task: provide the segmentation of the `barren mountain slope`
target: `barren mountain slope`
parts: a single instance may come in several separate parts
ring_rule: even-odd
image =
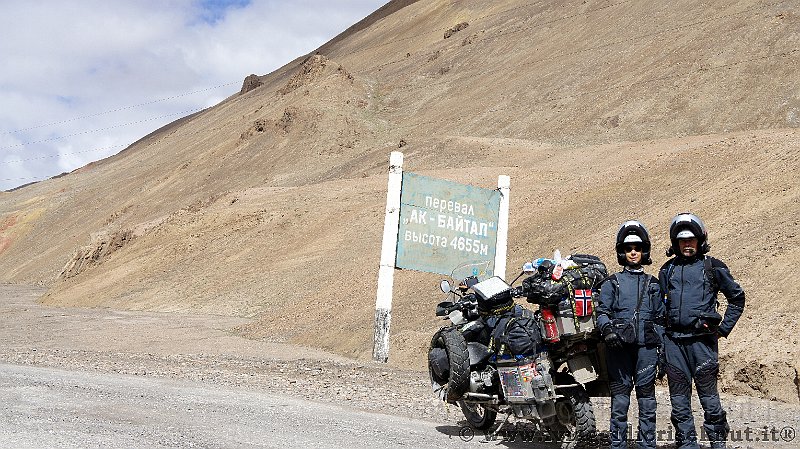
[[[723,342],[725,388],[729,390],[798,402],[797,322],[790,310],[791,292],[797,290],[799,187],[794,175],[800,151],[799,19],[796,0],[778,2],[730,1],[656,3],[637,1],[498,2],[421,0],[355,28],[311,55],[259,79],[261,85],[150,135],[118,155],[65,176],[0,195],[0,281],[48,284],[47,303],[172,311],[192,310],[259,319],[240,331],[248,336],[310,344],[355,357],[369,357],[389,153],[403,143],[407,170],[487,187],[494,186],[499,173],[512,176],[509,275],[526,259],[548,255],[555,249],[596,253],[612,264],[611,242],[618,223],[632,216],[644,220],[656,239],[654,272],[664,260],[666,226],[674,213],[689,209],[706,219],[714,254],[727,262],[748,293],[748,309],[729,342]],[[395,278],[391,363],[421,365],[421,353],[438,322],[433,316],[438,275],[400,271]]]

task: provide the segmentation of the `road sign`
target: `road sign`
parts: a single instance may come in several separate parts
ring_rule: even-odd
[[[501,196],[499,189],[487,189],[404,172],[402,180],[400,218],[395,267],[449,275],[455,267],[466,262],[488,262],[488,276],[494,275]]]
[[[391,152],[390,159],[382,248],[379,269],[375,316],[373,359],[383,363],[388,362],[394,269],[403,268],[449,275],[454,268],[469,262],[488,265],[487,275],[505,278],[510,185],[510,177],[499,175],[496,191],[403,172],[403,153]]]

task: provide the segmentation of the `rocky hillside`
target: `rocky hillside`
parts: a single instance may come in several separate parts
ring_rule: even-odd
[[[495,187],[498,174],[511,175],[509,270],[555,249],[595,253],[613,265],[612,239],[619,223],[633,216],[647,223],[654,235],[655,268],[665,260],[667,223],[675,213],[689,209],[707,220],[713,254],[727,262],[748,293],[748,308],[729,341],[723,341],[723,385],[728,391],[798,403],[798,321],[789,308],[800,283],[792,273],[799,260],[797,228],[800,211],[800,186],[793,175],[800,156],[800,16],[794,1],[643,2],[594,0],[533,2],[510,0],[504,2],[423,0],[392,2],[323,47],[268,75],[247,77],[241,90],[216,106],[157,130],[117,155],[54,179],[0,195],[0,282],[46,284],[48,304],[167,311],[198,311],[256,319],[238,332],[246,336],[318,346],[356,358],[369,358],[389,152],[401,148],[409,171],[487,187]],[[440,324],[432,314],[439,297],[437,275],[403,271],[396,274],[390,363],[423,367],[421,357],[430,335]]]

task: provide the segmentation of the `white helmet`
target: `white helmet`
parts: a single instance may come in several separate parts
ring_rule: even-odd
[[[646,228],[641,222],[634,220],[630,220],[623,223],[619,228],[616,239],[616,251],[619,265],[627,265],[627,261],[625,255],[624,247],[626,243],[640,243],[642,247],[642,259],[641,264],[646,265],[651,264],[652,260],[650,255],[651,245],[649,234]]]
[[[708,252],[710,247],[707,241],[707,230],[702,220],[697,216],[689,212],[683,212],[674,217],[670,226],[669,230],[671,245],[667,252],[668,257],[675,254],[680,254],[678,243],[678,239],[697,238],[698,242],[698,254],[702,255]]]

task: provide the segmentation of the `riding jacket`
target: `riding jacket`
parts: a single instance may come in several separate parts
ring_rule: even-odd
[[[683,337],[716,332],[723,337],[728,336],[743,312],[745,303],[745,292],[734,279],[726,265],[713,257],[700,255],[688,258],[681,256],[672,258],[663,265],[659,272],[659,279],[667,310],[667,333],[677,337]],[[719,291],[723,293],[728,303],[724,319],[717,312]],[[717,329],[714,320],[719,323]]]

